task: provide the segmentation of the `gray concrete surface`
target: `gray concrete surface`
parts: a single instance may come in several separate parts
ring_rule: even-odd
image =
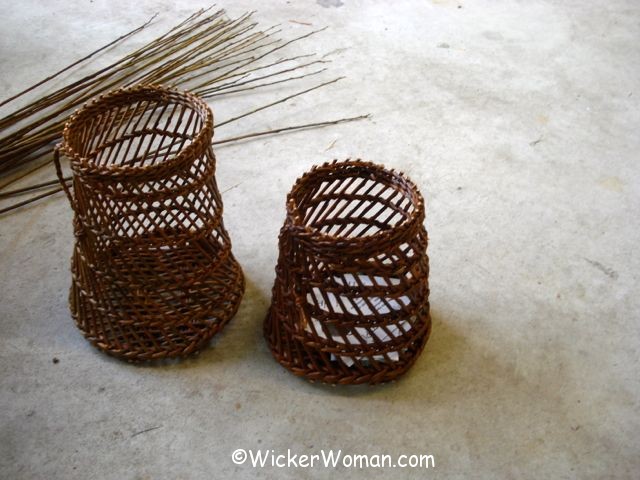
[[[69,316],[67,301],[72,234],[70,209],[61,195],[0,221],[0,477],[7,479],[91,479],[325,478],[572,479],[631,479],[640,476],[639,275],[640,133],[640,8],[634,0],[588,1],[303,1],[251,2],[246,0],[222,3],[233,15],[256,7],[261,24],[282,23],[287,36],[328,24],[330,31],[294,48],[297,53],[336,51],[332,72],[349,76],[344,82],[216,133],[220,138],[241,132],[362,113],[374,114],[370,121],[242,143],[218,149],[218,182],[224,193],[226,223],[249,284],[237,317],[201,356],[177,365],[158,368],[130,366],[97,353],[80,335]],[[428,204],[434,331],[426,350],[412,371],[398,383],[378,388],[334,388],[312,385],[289,374],[272,360],[261,335],[261,323],[268,305],[286,193],[295,178],[316,162],[356,155],[405,170],[422,188]],[[160,12],[159,29],[202,6],[194,1],[0,1],[0,94],[3,98]],[[341,449],[344,454],[433,454],[435,469],[261,468],[233,465],[230,454],[237,448],[316,455],[322,449]],[[218,118],[226,118],[250,104],[283,93],[275,89],[258,96],[242,96],[212,105]]]

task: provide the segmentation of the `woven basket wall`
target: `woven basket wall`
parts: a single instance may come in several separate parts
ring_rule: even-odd
[[[331,384],[374,384],[394,380],[411,367],[425,346],[430,333],[427,233],[423,225],[425,214],[423,198],[414,184],[403,175],[368,162],[355,160],[316,166],[296,182],[287,199],[287,216],[279,238],[280,251],[271,306],[264,325],[266,338],[276,360],[296,375]]]
[[[131,360],[148,360],[184,356],[200,350],[235,314],[244,290],[243,274],[231,251],[231,243],[222,221],[222,203],[215,179],[215,159],[211,146],[213,131],[213,113],[202,100],[193,95],[154,86],[140,86],[113,92],[80,109],[66,124],[60,151],[69,158],[73,174],[73,193],[67,190],[74,212],[75,245],[72,260],[71,312],[80,330],[97,347],[110,354]],[[55,163],[61,176],[58,158]]]

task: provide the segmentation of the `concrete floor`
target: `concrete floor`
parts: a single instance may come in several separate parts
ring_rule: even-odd
[[[218,182],[224,193],[226,224],[249,283],[238,316],[201,356],[171,367],[135,367],[109,358],[93,349],[73,326],[67,304],[72,233],[70,208],[62,195],[0,220],[0,389],[0,477],[8,479],[323,478],[420,478],[609,479],[637,478],[640,467],[640,304],[638,251],[640,195],[640,8],[634,0],[588,1],[357,1],[339,0],[256,2],[241,0],[224,4],[233,15],[256,7],[262,25],[282,23],[287,37],[313,28],[292,21],[331,26],[329,31],[293,48],[296,53],[335,51],[332,72],[349,76],[339,84],[215,133],[219,138],[253,130],[366,113],[374,115],[370,121],[252,141],[218,149]],[[273,361],[261,336],[261,324],[269,302],[285,196],[294,179],[316,162],[356,155],[404,170],[421,188],[427,200],[430,241],[433,336],[412,372],[395,384],[374,388],[335,388],[312,385],[289,374]],[[190,1],[61,0],[53,2],[0,0],[0,97],[5,97],[160,12],[159,31],[203,5]],[[230,454],[238,448],[312,454],[332,448],[347,454],[433,454],[434,469],[260,468],[233,465]],[[227,118],[253,103],[292,91],[288,88],[212,104],[218,119]]]

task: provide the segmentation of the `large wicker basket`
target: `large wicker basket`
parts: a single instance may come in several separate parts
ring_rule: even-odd
[[[243,274],[231,251],[231,243],[222,221],[222,203],[215,179],[215,158],[211,147],[213,116],[207,105],[196,96],[155,86],[138,86],[112,92],[85,106],[72,116],[65,127],[60,151],[69,158],[73,174],[73,194],[66,188],[74,213],[75,244],[72,260],[71,312],[80,330],[97,348],[118,357],[137,361],[186,356],[200,350],[235,314],[244,290]],[[59,161],[56,155],[56,166],[61,177]]]
[[[425,215],[423,198],[414,184],[403,175],[371,163],[356,160],[330,163],[315,168],[297,181],[287,198],[287,216],[279,238],[280,251],[271,307],[265,322],[265,336],[276,360],[295,374],[311,380],[334,384],[374,384],[394,380],[411,367],[426,344],[430,331],[427,242],[427,233],[423,225]]]

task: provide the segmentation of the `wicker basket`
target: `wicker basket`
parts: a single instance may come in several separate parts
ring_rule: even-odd
[[[423,199],[415,185],[403,175],[371,163],[356,160],[329,163],[313,169],[296,182],[287,199],[287,216],[279,238],[280,251],[271,306],[265,322],[265,336],[276,360],[296,375],[331,384],[374,384],[394,380],[411,367],[426,344],[430,331],[427,242],[427,233],[423,225],[425,213]]]
[[[56,169],[74,210],[75,244],[72,260],[71,312],[80,330],[98,348],[115,356],[136,361],[186,356],[200,350],[235,314],[244,290],[243,274],[231,251],[231,243],[222,221],[222,203],[215,179],[215,159],[211,146],[213,115],[207,105],[196,96],[155,86],[138,86],[112,92],[85,106],[72,116],[65,127],[59,151],[69,158],[73,174],[73,196],[64,184],[57,152]]]

